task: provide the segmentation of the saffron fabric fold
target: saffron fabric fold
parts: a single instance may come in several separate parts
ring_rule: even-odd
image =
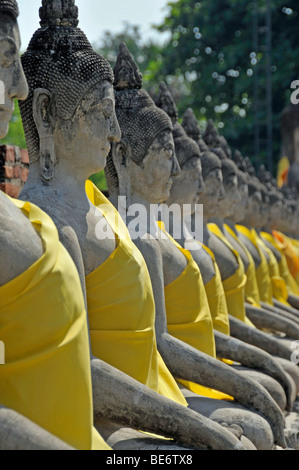
[[[50,217],[33,204],[10,199],[29,220],[39,234],[43,244],[44,254],[30,268],[7,284],[0,287],[0,338],[5,343],[6,364],[0,366],[0,403],[4,406],[13,409],[78,450],[111,450],[93,427],[93,411],[89,345],[86,314],[81,286],[78,273],[72,259],[59,241],[58,232]]]

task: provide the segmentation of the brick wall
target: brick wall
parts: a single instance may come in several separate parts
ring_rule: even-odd
[[[29,159],[27,150],[12,146],[6,145],[8,146],[0,146],[0,190],[1,190],[10,196],[14,198],[18,197],[21,190],[27,179],[29,171]]]

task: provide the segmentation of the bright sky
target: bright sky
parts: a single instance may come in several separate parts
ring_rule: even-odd
[[[163,19],[167,10],[166,6],[169,0],[76,0],[76,4],[79,8],[79,17],[80,21],[79,26],[86,34],[90,42],[96,42],[102,35],[105,30],[116,32],[121,32],[124,20],[134,25],[140,25],[146,37],[154,36],[154,33],[150,31],[151,24],[159,24]],[[33,34],[39,26],[39,16],[38,12],[42,2],[41,0],[18,0],[20,11],[19,24],[21,32],[22,44],[22,50],[25,50]]]

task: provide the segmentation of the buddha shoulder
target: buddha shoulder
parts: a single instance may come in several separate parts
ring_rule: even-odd
[[[28,269],[42,256],[43,252],[42,242],[38,234],[31,223],[21,211],[10,201],[1,194],[0,201],[0,285],[3,285],[10,281],[21,274]]]

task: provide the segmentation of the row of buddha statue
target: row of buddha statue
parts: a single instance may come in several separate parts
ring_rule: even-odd
[[[217,450],[273,450],[279,448],[298,448],[299,412],[296,400],[299,390],[299,369],[292,357],[294,342],[299,339],[299,251],[298,196],[278,190],[264,167],[258,176],[249,160],[233,152],[210,120],[203,136],[193,111],[188,109],[180,124],[176,103],[164,82],[155,101],[142,87],[142,76],[125,44],[121,44],[115,68],[95,52],[78,24],[78,9],[73,0],[43,0],[40,10],[40,26],[20,60],[21,44],[17,20],[19,12],[16,0],[0,0],[0,78],[5,83],[6,103],[0,106],[0,138],[6,135],[14,101],[18,98],[30,160],[30,173],[18,201],[0,193],[0,340],[5,344],[5,364],[0,367],[0,449],[124,450],[177,449]],[[150,210],[153,205],[189,207],[189,217],[179,219],[171,210],[172,224]],[[132,234],[133,206],[143,206],[147,215],[142,232],[136,240]],[[106,169],[108,199],[89,179],[92,174]],[[192,227],[203,204],[202,240],[194,239]],[[119,201],[125,201],[126,224],[119,215]],[[181,226],[181,237],[175,237],[174,222]],[[99,237],[99,230],[109,232],[109,236]]]

